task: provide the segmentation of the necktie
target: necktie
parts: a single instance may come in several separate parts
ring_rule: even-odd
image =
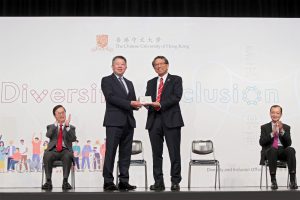
[[[120,77],[118,78],[120,82],[122,87],[126,93],[127,95],[128,93],[124,84],[122,80],[122,77]]]
[[[274,135],[274,138],[272,146],[273,148],[278,149],[278,143],[279,135],[277,131],[276,131]]]
[[[156,100],[156,102],[160,102],[161,100],[161,96],[164,84],[163,82],[163,78],[160,78],[160,84],[159,82],[158,92]],[[159,110],[161,108],[157,107],[156,106],[155,110]]]
[[[60,127],[58,136],[56,148],[57,152],[61,152],[62,151],[62,147],[63,133],[62,126],[64,125],[60,124]]]

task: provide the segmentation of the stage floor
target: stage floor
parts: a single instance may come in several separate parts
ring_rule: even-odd
[[[189,189],[187,188],[181,188],[181,191],[177,192],[173,192],[167,187],[165,191],[159,192],[151,191],[144,188],[138,188],[134,191],[124,192],[117,191],[111,192],[104,192],[102,188],[78,188],[65,192],[63,192],[61,188],[54,188],[51,192],[42,190],[39,188],[0,188],[0,200],[65,200],[69,199],[76,200],[105,200],[107,199],[112,200],[116,199],[129,200],[165,200],[170,199],[174,200],[178,199],[185,200],[193,199],[210,200],[223,200],[228,199],[232,200],[239,199],[245,200],[247,199],[256,200],[261,199],[265,200],[270,199],[274,200],[278,199],[282,200],[287,197],[290,200],[295,199],[300,200],[300,190],[291,191],[285,187],[280,187],[276,192],[269,189],[256,187],[236,187],[216,189],[212,188],[194,188]]]
[[[189,189],[186,187],[181,187],[181,190],[178,192],[251,192],[256,191],[254,192],[261,191],[270,191],[275,192],[270,189],[270,186],[267,190],[264,186],[261,190],[259,187],[223,187],[220,189],[216,189],[212,187],[192,187]],[[41,188],[37,187],[35,188],[0,188],[0,193],[42,193],[40,192],[46,193],[53,192],[55,193],[60,192],[64,192],[61,188],[62,187],[54,187],[53,190],[49,191],[42,190]],[[106,192],[108,191],[103,191],[103,188],[94,187],[85,188],[87,187],[78,187],[78,188],[67,191],[65,192],[69,193],[75,193],[79,192],[82,193],[89,192],[87,193],[94,192]],[[138,187],[136,190],[132,191],[118,191],[108,192],[111,193],[124,193],[122,192],[130,193],[141,192],[154,193],[158,193],[154,191],[152,191],[149,189],[146,190],[144,187]],[[300,192],[300,189],[292,191],[286,187],[281,186],[277,191],[283,191]],[[174,192],[167,188],[167,186],[165,191],[160,191],[159,193]]]

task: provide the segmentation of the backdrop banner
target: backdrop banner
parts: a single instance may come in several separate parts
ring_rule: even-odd
[[[47,145],[46,126],[54,122],[52,110],[55,105],[62,104],[72,116],[71,124],[76,126],[78,144],[74,144],[78,158],[78,167],[76,164],[76,187],[103,187],[102,167],[105,150],[105,129],[102,125],[105,109],[105,99],[101,89],[101,78],[112,73],[111,64],[112,58],[117,55],[126,56],[128,66],[125,77],[133,82],[137,97],[145,95],[147,81],[157,75],[151,64],[155,56],[162,55],[169,59],[169,73],[181,76],[183,80],[183,95],[180,103],[185,124],[182,130],[181,150],[182,164],[182,187],[187,187],[189,158],[200,158],[190,153],[192,140],[209,139],[214,142],[216,158],[221,162],[221,187],[259,186],[261,168],[259,164],[261,148],[259,144],[260,126],[270,121],[269,109],[272,104],[280,104],[283,108],[282,122],[291,125],[292,146],[299,152],[300,140],[300,55],[300,19],[238,18],[179,18],[89,17],[18,17],[8,18],[3,16],[0,20],[0,132],[2,144],[0,146],[0,187],[41,187],[41,169],[43,152]],[[137,124],[133,138],[143,141],[144,148],[144,157],[148,164],[148,183],[153,184],[151,146],[145,126],[147,111],[143,108],[134,112]],[[215,167],[192,167],[192,187],[213,187]],[[135,166],[130,168],[130,183],[142,187],[144,186],[144,168]],[[170,164],[168,152],[165,144],[163,168],[166,186],[170,186]],[[58,167],[53,174],[53,186],[61,186],[62,178],[62,170]],[[280,169],[278,173],[278,185],[286,185],[287,171]],[[20,153],[23,159],[15,162],[10,161]],[[19,140],[24,139],[24,146]]]

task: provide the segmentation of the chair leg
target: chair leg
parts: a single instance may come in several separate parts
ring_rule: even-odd
[[[75,173],[75,165],[73,169],[74,171],[74,190],[75,188],[76,184],[75,180],[76,182]]]
[[[146,161],[144,161],[145,163],[145,189],[149,188],[148,187],[147,173],[147,165]]]
[[[75,189],[75,167],[73,164],[71,171],[72,169],[71,174],[71,180],[72,188]]]
[[[219,186],[219,190],[220,188],[220,163],[218,161],[218,172]]]
[[[191,163],[189,163],[188,177],[188,189],[190,189],[191,181]]]
[[[289,170],[286,171],[288,171],[287,182],[287,188],[289,188],[290,177]]]
[[[261,170],[260,183],[260,190],[262,187],[262,183],[263,169],[263,165],[261,165]]]
[[[266,163],[265,168],[266,182],[266,189],[268,189],[268,172],[267,171],[268,167]]]
[[[117,162],[116,176],[116,186],[118,186],[118,182],[119,168],[119,162]]]
[[[216,188],[217,178],[218,168],[218,164],[216,162],[216,166],[215,177],[215,190]]]
[[[44,172],[45,174],[44,164],[42,164],[42,179],[41,186],[43,186],[44,182]]]

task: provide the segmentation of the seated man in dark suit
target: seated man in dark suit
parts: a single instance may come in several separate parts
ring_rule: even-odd
[[[261,126],[261,133],[259,142],[262,147],[260,164],[263,165],[266,159],[268,160],[271,179],[271,184],[272,182],[271,188],[274,190],[278,189],[276,178],[277,160],[287,161],[289,171],[290,175],[290,186],[289,184],[290,189],[298,189],[296,181],[296,164],[295,149],[291,147],[291,142],[292,144],[290,133],[290,126],[283,124],[280,120],[282,113],[282,108],[278,105],[273,105],[270,109],[271,122],[268,123]]]
[[[52,183],[51,178],[52,174],[53,162],[60,159],[63,163],[63,180],[62,189],[67,190],[72,189],[71,185],[68,182],[68,178],[72,164],[73,160],[72,142],[76,141],[76,135],[74,126],[70,125],[70,120],[71,116],[69,115],[68,119],[66,119],[66,110],[62,105],[58,105],[53,108],[53,114],[56,120],[55,123],[47,126],[47,131],[46,135],[50,140],[47,148],[44,153],[43,162],[45,168],[45,172],[47,181],[41,188],[47,190],[52,190]]]

